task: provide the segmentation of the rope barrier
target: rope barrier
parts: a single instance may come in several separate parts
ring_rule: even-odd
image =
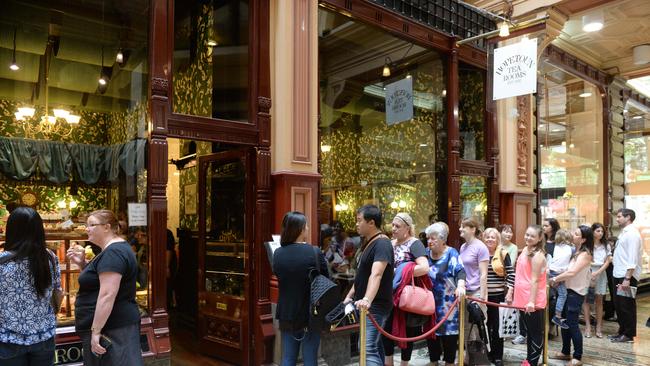
[[[390,339],[394,341],[401,342],[413,342],[428,338],[434,332],[448,319],[452,312],[457,306],[459,302],[458,296],[449,310],[441,320],[431,329],[423,334],[419,336],[408,338],[403,338],[397,337],[389,333],[382,328],[380,326],[374,318],[372,314],[368,312],[368,317],[381,334]]]
[[[467,297],[467,299],[473,301],[491,306],[498,307],[502,307],[515,309],[523,311],[525,311],[525,308],[506,304],[497,303],[491,302],[477,298],[473,297]]]

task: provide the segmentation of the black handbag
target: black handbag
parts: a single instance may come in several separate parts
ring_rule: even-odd
[[[327,314],[325,318],[326,322],[330,324],[330,330],[334,330],[338,327],[341,327],[351,325],[358,323],[359,319],[359,313],[356,306],[353,311],[345,315],[345,309],[346,305],[341,301],[336,307]]]
[[[487,346],[483,340],[478,339],[476,340],[466,340],[466,352],[467,356],[466,358],[465,365],[476,366],[489,366],[492,364],[489,360]],[[468,334],[471,334],[474,325],[473,323]]]
[[[309,273],[310,287],[309,327],[309,331],[320,331],[329,328],[325,318],[327,314],[335,308],[340,301],[340,291],[337,285],[328,278],[320,273],[319,248],[314,248],[315,255],[314,256],[316,261],[315,266]]]

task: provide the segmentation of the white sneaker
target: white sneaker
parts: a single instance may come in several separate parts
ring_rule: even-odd
[[[526,342],[526,337],[519,335],[515,337],[511,342],[516,345],[525,344]]]

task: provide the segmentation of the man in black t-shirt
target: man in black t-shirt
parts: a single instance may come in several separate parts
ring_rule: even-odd
[[[381,232],[382,214],[378,207],[371,205],[365,205],[358,210],[356,225],[358,233],[366,239],[362,247],[354,284],[343,303],[354,301],[357,308],[362,309],[368,309],[380,326],[383,326],[392,309],[393,248],[390,239]],[[366,325],[366,364],[370,366],[384,366],[384,351],[380,343],[379,332],[368,318]]]

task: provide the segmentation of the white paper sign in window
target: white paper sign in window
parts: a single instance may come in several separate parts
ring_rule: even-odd
[[[534,93],[536,92],[537,82],[537,43],[536,39],[531,40],[525,39],[518,43],[498,48],[494,50],[493,89],[493,99],[496,100]]]
[[[410,120],[413,118],[413,95],[412,78],[408,77],[406,78],[392,83],[385,86],[386,90],[385,104],[386,110],[386,121],[387,125],[391,125]]]

